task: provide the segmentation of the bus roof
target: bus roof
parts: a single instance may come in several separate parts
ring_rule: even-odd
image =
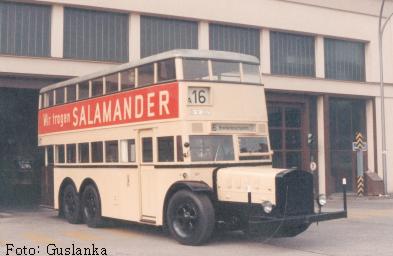
[[[118,72],[142,65],[176,57],[181,58],[211,59],[232,61],[243,62],[248,63],[259,64],[259,60],[256,57],[249,55],[232,52],[221,51],[207,50],[183,49],[179,49],[177,50],[173,50],[161,53],[138,60],[123,64],[107,69],[101,71],[86,75],[74,78],[64,81],[43,87],[40,91],[40,93],[44,93],[44,92],[69,85],[76,84],[88,80]]]

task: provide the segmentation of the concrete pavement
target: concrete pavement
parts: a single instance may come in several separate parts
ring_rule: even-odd
[[[13,244],[12,251],[9,255],[16,255],[17,248],[23,249],[34,248],[34,255],[55,255],[66,254],[68,248],[72,251],[72,246],[80,248],[88,248],[93,252],[92,243],[100,253],[103,248],[108,255],[203,255],[241,255],[314,256],[318,255],[341,256],[364,256],[368,255],[393,256],[393,199],[361,199],[349,198],[349,218],[345,219],[319,223],[319,225],[314,224],[305,232],[294,238],[275,238],[271,239],[259,238],[248,238],[239,232],[226,233],[215,236],[209,244],[197,247],[184,246],[179,244],[158,228],[120,222],[115,221],[107,227],[99,229],[92,229],[84,225],[72,225],[57,216],[57,212],[51,210],[39,208],[35,209],[0,209],[0,256],[6,255],[6,245]],[[329,208],[332,210],[341,208],[341,202],[338,200],[328,201]]]

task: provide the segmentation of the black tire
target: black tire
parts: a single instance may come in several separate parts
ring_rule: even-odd
[[[186,245],[200,245],[207,242],[211,236],[213,232],[215,224],[215,215],[213,206],[211,200],[207,195],[199,193],[197,194],[187,190],[180,190],[171,197],[166,212],[166,221],[167,227],[171,235],[180,243]]]
[[[83,191],[82,198],[82,209],[83,219],[88,226],[93,228],[97,228],[102,226],[103,225],[103,221],[101,213],[101,205],[100,198],[99,194],[95,186],[91,185],[87,185]]]
[[[62,193],[62,199],[61,206],[63,214],[67,221],[72,224],[80,224],[82,219],[81,210],[80,198],[73,185],[69,184],[67,184]]]

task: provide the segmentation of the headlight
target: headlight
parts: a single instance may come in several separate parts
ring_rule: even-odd
[[[264,212],[268,214],[271,213],[271,212],[273,208],[273,204],[269,201],[264,201],[263,200],[262,205]]]
[[[323,194],[322,194],[318,196],[317,201],[318,205],[321,207],[325,205],[327,201],[326,196]]]

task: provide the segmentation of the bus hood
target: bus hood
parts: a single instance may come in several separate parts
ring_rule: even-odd
[[[276,203],[276,195],[275,182],[277,174],[283,171],[283,169],[272,168],[272,166],[254,166],[252,167],[231,167],[219,169],[217,172],[217,194],[219,202],[220,201],[248,203],[248,192],[251,192],[252,202],[259,204],[265,201],[269,201],[274,204]]]

